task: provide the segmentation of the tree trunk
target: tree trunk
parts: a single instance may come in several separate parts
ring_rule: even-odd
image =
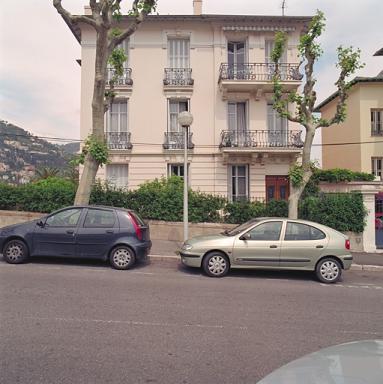
[[[93,157],[88,154],[85,159],[84,168],[80,180],[77,190],[75,198],[74,205],[85,205],[89,204],[90,197],[91,191],[91,186],[93,185],[97,172],[99,165],[93,158]]]
[[[306,126],[306,136],[304,145],[302,153],[302,162],[303,176],[302,181],[300,185],[295,187],[296,186],[291,185],[291,193],[289,197],[288,204],[289,202],[288,211],[288,217],[291,219],[298,219],[298,211],[299,201],[302,194],[307,184],[310,179],[312,174],[311,165],[311,149],[313,141],[315,134],[315,129],[313,125]]]
[[[95,78],[92,105],[92,129],[91,133],[96,140],[101,141],[105,141],[104,128],[104,120],[105,108],[104,103],[106,79],[107,63],[109,57],[107,31],[104,29],[97,33],[95,71]],[[77,190],[74,205],[88,205],[92,187],[94,183],[99,166],[99,162],[96,161],[89,152],[86,156],[83,170]]]

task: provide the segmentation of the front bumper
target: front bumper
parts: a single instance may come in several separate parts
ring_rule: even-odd
[[[179,253],[181,258],[181,262],[185,265],[191,267],[201,267],[202,261],[202,255],[197,254],[189,253],[186,251],[180,251]]]

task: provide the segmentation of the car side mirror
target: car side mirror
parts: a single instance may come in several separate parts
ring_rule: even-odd
[[[242,237],[241,235],[239,239],[242,240],[247,241],[245,240],[250,240],[251,238],[251,237],[250,233],[246,233],[242,235]]]
[[[41,220],[37,222],[36,225],[42,228],[45,226],[45,223]]]

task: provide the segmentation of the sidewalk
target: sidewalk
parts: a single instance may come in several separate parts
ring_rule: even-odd
[[[171,261],[178,261],[179,259],[175,252],[177,251],[182,244],[182,242],[171,241],[163,240],[153,240],[152,249],[150,255],[151,260],[164,261],[164,260]],[[352,269],[357,270],[383,271],[383,253],[367,253],[353,252],[352,254],[354,259],[353,262]]]

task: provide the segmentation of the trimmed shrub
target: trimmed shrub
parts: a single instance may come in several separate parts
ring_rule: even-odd
[[[231,202],[227,203],[224,209],[225,215],[225,222],[235,224],[240,224],[245,222],[253,218],[258,217],[266,216],[266,207],[264,203],[258,202],[251,202],[243,201],[245,202],[238,201],[240,202]]]
[[[272,217],[287,217],[288,215],[288,202],[284,200],[271,200],[271,201],[267,203],[265,211],[265,216]]]
[[[309,197],[302,201],[300,205],[299,214],[300,218],[320,223],[341,231],[363,232],[365,225],[365,217],[367,213],[363,203],[363,196],[359,193],[325,194],[321,193],[318,197]]]
[[[324,170],[320,169],[316,169],[313,174],[312,178],[317,182],[322,181],[333,183],[345,182],[356,181],[373,181],[375,177],[373,174],[366,173],[362,172],[357,172],[346,169],[335,168],[335,169]]]
[[[17,187],[18,192],[17,203],[17,209],[27,211],[48,213],[66,206],[73,205],[76,189],[75,185],[70,181],[60,178],[52,177]]]

